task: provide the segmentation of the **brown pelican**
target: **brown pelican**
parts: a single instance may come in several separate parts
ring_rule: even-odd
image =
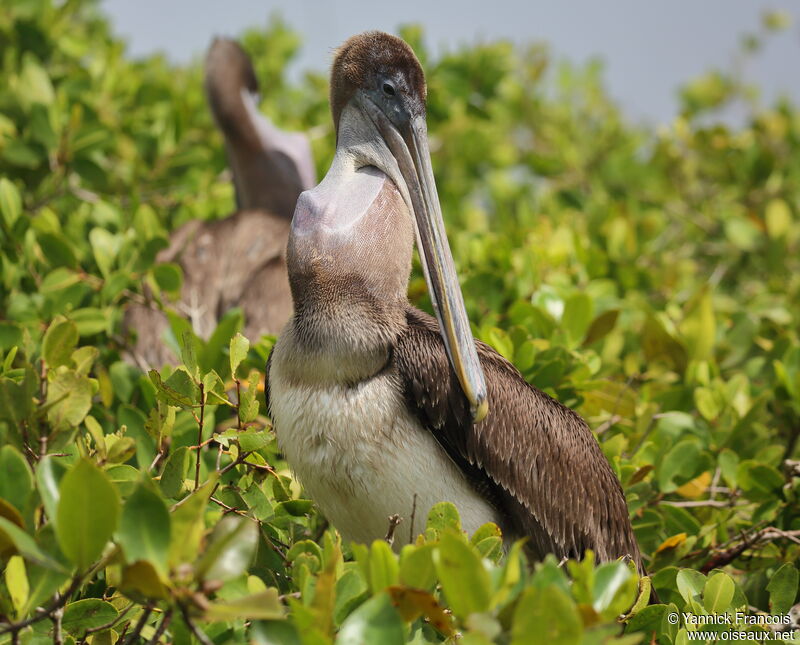
[[[276,344],[267,367],[267,398],[279,444],[295,474],[325,515],[346,538],[362,542],[385,536],[388,516],[396,513],[410,521],[415,503],[419,531],[430,507],[441,500],[455,503],[461,512],[463,528],[473,531],[486,521],[495,521],[509,538],[527,536],[533,556],[579,557],[592,548],[600,561],[630,555],[642,571],[640,553],[631,527],[623,491],[586,423],[575,413],[527,383],[514,367],[486,344],[473,340],[445,233],[429,155],[426,126],[426,87],[422,68],[407,43],[381,32],[368,32],[348,40],[338,51],[332,68],[330,97],[337,138],[336,156],[319,186],[299,196],[288,244],[288,269],[295,311]],[[406,294],[416,230],[421,259],[438,320],[410,306]]]
[[[254,340],[266,333],[278,333],[291,314],[292,306],[285,261],[285,251],[291,218],[299,194],[316,182],[309,141],[303,134],[283,132],[258,111],[258,85],[250,58],[234,40],[218,38],[211,45],[206,62],[206,91],[213,115],[225,138],[226,150],[234,181],[238,211],[221,221],[190,221],[172,234],[169,246],[158,255],[158,262],[176,262],[182,267],[185,276],[178,311],[190,319],[197,334],[207,339],[225,311],[238,306],[243,309],[246,322],[245,335]],[[175,360],[161,338],[168,325],[165,315],[154,307],[134,305],[126,312],[125,327],[136,332],[137,339],[133,354],[141,364],[158,366]]]

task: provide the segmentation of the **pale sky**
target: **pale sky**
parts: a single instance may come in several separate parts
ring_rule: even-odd
[[[651,122],[669,121],[675,114],[677,85],[713,67],[730,68],[742,34],[759,30],[761,13],[768,9],[784,9],[793,19],[789,30],[770,36],[766,46],[746,68],[746,78],[762,87],[764,102],[771,102],[779,94],[788,94],[800,104],[800,2],[757,0],[544,0],[480,2],[476,0],[387,2],[355,0],[226,0],[102,0],[101,6],[111,18],[117,33],[128,41],[130,54],[137,56],[163,50],[172,61],[185,62],[202,55],[214,35],[235,36],[248,27],[266,25],[269,15],[277,11],[304,39],[295,69],[328,70],[332,51],[349,36],[371,28],[395,33],[399,24],[418,23],[424,26],[427,42],[437,52],[460,44],[504,38],[517,42],[544,41],[550,45],[555,58],[580,63],[599,56],[605,63],[604,77],[607,88],[631,118]]]

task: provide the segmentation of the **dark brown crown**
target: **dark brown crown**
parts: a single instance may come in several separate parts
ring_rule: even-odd
[[[365,86],[375,74],[390,74],[399,70],[405,75],[410,89],[424,104],[426,96],[426,87],[424,73],[418,60],[410,46],[402,39],[380,31],[369,31],[349,38],[338,50],[333,63],[331,75],[330,100],[334,123],[338,131],[339,120],[342,110],[357,89]]]

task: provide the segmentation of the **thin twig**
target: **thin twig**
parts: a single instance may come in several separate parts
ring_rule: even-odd
[[[676,501],[663,500],[659,502],[662,505],[666,505],[676,507],[683,507],[687,508],[702,507],[729,508],[734,506],[734,500],[725,501],[706,499],[708,500],[698,500]]]
[[[385,541],[391,546],[394,541],[394,534],[397,526],[401,523],[402,519],[398,514],[394,514],[388,517],[389,524],[386,536],[385,537]]]
[[[237,426],[240,431],[242,428],[242,424],[240,404],[241,404],[240,383],[239,379],[235,379],[237,398],[236,411],[237,409]]]
[[[246,458],[251,454],[251,451],[240,453],[238,457],[234,461],[222,468],[219,472],[220,476],[224,475],[226,473],[235,467],[243,463]]]
[[[604,422],[595,429],[595,434],[600,435],[606,431],[615,424],[624,419],[619,415],[613,414],[608,420]]]
[[[317,529],[312,537],[312,541],[319,542],[330,525],[328,519],[323,517],[322,518],[317,527]]]
[[[201,381],[199,385],[200,393],[200,414],[198,426],[198,438],[197,442],[198,448],[196,459],[194,490],[197,490],[199,487],[200,469],[201,451],[199,447],[203,441],[203,428],[204,418],[205,400],[204,385]]]
[[[741,542],[729,548],[719,550],[707,560],[705,564],[701,567],[700,571],[705,574],[713,569],[722,567],[732,562],[748,549],[752,547],[781,539],[787,539],[793,542],[800,544],[800,530],[795,530],[787,531],[773,527],[768,527],[752,532],[748,535],[742,534],[740,538]]]
[[[145,626],[153,609],[151,606],[146,606],[143,611],[133,630],[124,642],[124,645],[132,645],[139,636],[142,630]]]
[[[170,609],[165,612],[160,624],[155,633],[148,643],[148,645],[157,645],[159,642],[161,637],[165,632],[171,622],[172,616],[172,609]]]
[[[84,632],[84,639],[91,634],[103,631],[112,628],[122,620],[137,603],[131,602],[112,620],[102,625],[89,628]]]
[[[413,498],[412,505],[412,509],[410,517],[409,540],[409,544],[413,544],[414,540],[414,530],[415,518],[417,503],[417,493],[414,493]]]
[[[163,457],[166,451],[166,446],[162,445],[155,456],[148,469],[148,471],[152,471],[155,469],[159,462]]]
[[[63,645],[64,642],[62,629],[63,607],[60,607],[53,611],[51,617],[53,624],[53,645]]]
[[[48,617],[52,617],[54,612],[62,608],[73,594],[80,586],[85,576],[78,575],[74,577],[72,582],[67,590],[62,594],[55,594],[49,606],[41,610],[34,616],[17,623],[10,623],[0,624],[0,636],[9,633],[13,634]]]
[[[179,607],[184,621],[191,632],[198,641],[200,641],[201,645],[214,645],[212,640],[196,626],[189,616],[186,607],[180,603]]]
[[[271,466],[267,465],[257,464],[244,460],[241,463],[249,467],[267,472],[271,474],[276,474],[276,472]]]

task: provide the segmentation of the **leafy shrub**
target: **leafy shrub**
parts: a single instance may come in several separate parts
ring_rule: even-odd
[[[243,339],[241,313],[231,310],[207,342],[196,338],[183,318],[172,314],[171,342],[183,365],[143,374],[120,359],[127,343],[118,330],[123,309],[148,284],[167,310],[183,279],[175,266],[152,264],[171,230],[191,218],[222,218],[234,208],[221,145],[204,104],[199,66],[176,67],[157,57],[132,62],[90,1],[17,1],[0,15],[0,431],[0,642],[159,642],[353,643],[438,642],[461,634],[463,643],[560,643],[643,642],[684,643],[699,627],[680,614],[786,613],[797,596],[800,399],[800,113],[787,102],[763,109],[737,77],[720,70],[681,89],[682,113],[656,132],[628,125],[603,91],[598,66],[551,65],[546,48],[493,43],[431,57],[417,28],[403,31],[429,70],[429,127],[439,190],[474,332],[516,363],[526,378],[586,416],[624,487],[651,578],[639,580],[625,563],[527,563],[518,545],[503,555],[496,527],[486,526],[469,538],[460,532],[457,511],[445,503],[433,509],[423,536],[396,556],[384,540],[367,545],[343,545],[290,478],[263,411],[262,373],[274,339]],[[323,76],[310,74],[294,85],[282,75],[299,39],[275,20],[267,30],[243,37],[268,90],[263,107],[280,125],[313,131],[319,170],[324,171],[334,149]],[[740,129],[716,123],[714,110],[744,101],[750,118]],[[429,307],[418,268],[409,291],[414,302]],[[713,630],[764,630],[742,621]],[[651,583],[664,604],[646,606]]]

